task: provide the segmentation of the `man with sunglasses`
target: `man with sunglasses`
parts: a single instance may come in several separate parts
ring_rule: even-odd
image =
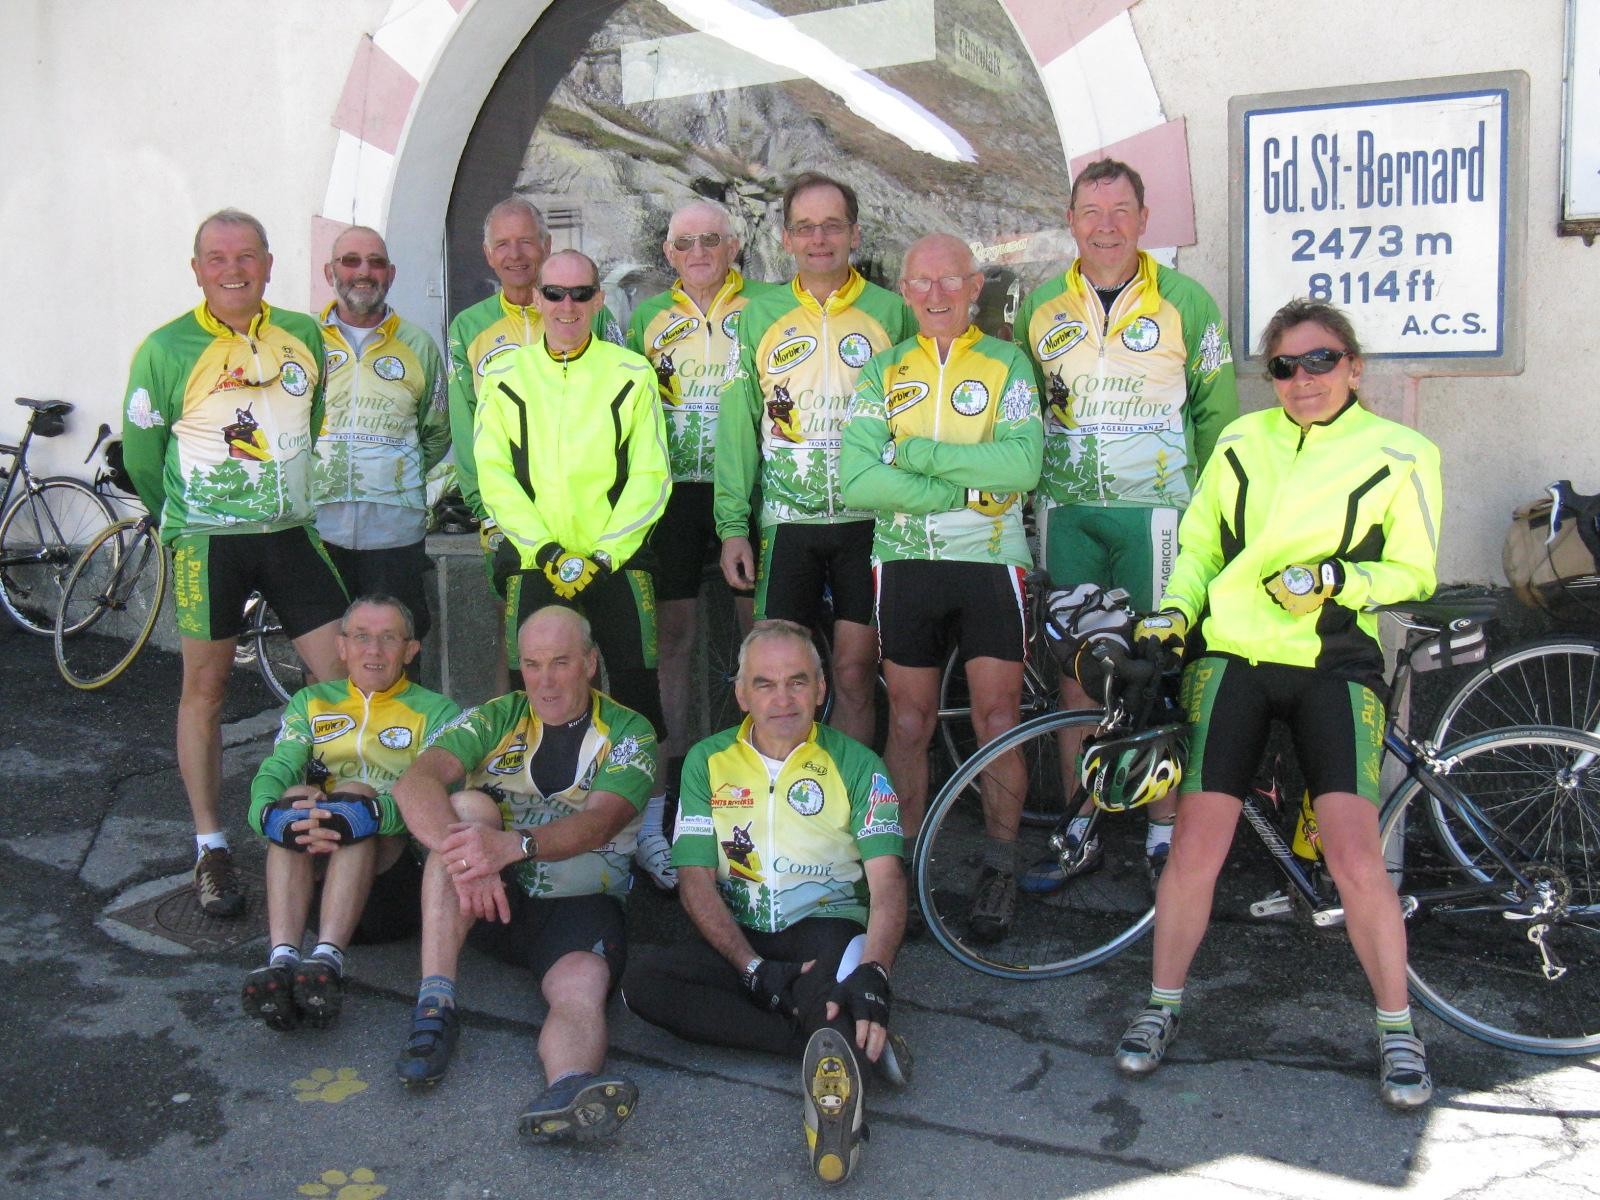
[[[484,508],[479,489],[473,446],[475,410],[487,370],[503,356],[539,340],[543,318],[535,302],[538,274],[551,249],[551,237],[542,211],[525,199],[514,195],[494,205],[484,219],[483,254],[498,283],[498,290],[459,313],[449,327],[449,394],[450,420],[457,480],[464,501],[480,524],[480,539],[485,557],[485,573],[495,591],[497,609],[503,613],[503,597],[494,578],[493,557],[502,537]],[[624,336],[612,313],[602,305],[595,311],[592,329],[596,337],[621,345]],[[498,658],[500,691],[509,690],[509,680],[503,658]]]
[[[899,287],[918,320],[918,334],[868,362],[855,391],[839,463],[845,501],[877,512],[872,550],[878,618],[890,712],[885,758],[899,795],[907,841],[916,838],[928,790],[928,749],[937,719],[941,670],[952,644],[959,646],[980,744],[1018,725],[1026,640],[1023,578],[1032,561],[1021,519],[1025,496],[1040,480],[1042,423],[1029,360],[1013,344],[984,335],[970,317],[984,281],[967,243],[950,234],[930,234],[908,249]],[[969,916],[973,937],[996,942],[1009,930],[1015,907],[1016,842],[1026,787],[1026,770],[1013,754],[982,779],[985,843]]]
[[[1038,498],[1039,523],[1048,571],[1058,585],[1085,583],[1126,590],[1136,611],[1148,612],[1162,592],[1177,551],[1177,524],[1222,427],[1239,414],[1231,347],[1218,305],[1198,282],[1158,263],[1138,246],[1148,223],[1143,180],[1128,164],[1108,158],[1089,163],[1073,180],[1067,218],[1080,255],[1066,271],[1028,294],[1013,325],[1016,344],[1034,360],[1044,415],[1044,466]],[[1172,803],[1151,805],[1146,853],[1153,883],[1165,861],[1172,829]],[[1025,891],[1047,892],[1063,887],[1066,876],[1052,859],[1027,872],[1020,882]],[[1069,708],[1088,707],[1094,702],[1075,681],[1063,681],[1063,700]],[[1079,857],[1080,870],[1093,869],[1101,860],[1092,842]],[[1068,841],[1081,839],[1087,820],[1068,829]]]
[[[695,636],[697,601],[706,564],[718,562],[720,551],[713,514],[713,468],[719,397],[737,350],[737,327],[749,299],[769,285],[748,283],[734,264],[741,247],[726,208],[708,200],[696,200],[672,213],[662,251],[677,274],[672,288],[639,303],[628,326],[627,346],[653,363],[662,395],[673,488],[665,513],[652,534],[659,635],[659,676],[666,735],[661,742],[667,790],[675,792],[685,752],[691,652]],[[658,821],[652,829],[648,816],[639,841],[639,861],[659,884],[675,883],[669,843]]]
[[[487,372],[479,400],[474,443],[483,505],[505,536],[495,556],[496,576],[506,584],[508,655],[515,661],[517,628],[531,613],[553,604],[576,609],[588,617],[609,678],[609,695],[649,720],[658,735],[663,725],[656,671],[655,601],[646,539],[664,511],[672,487],[656,373],[646,358],[594,336],[593,325],[604,300],[595,263],[580,252],[564,249],[542,263],[536,295],[543,333],[537,342],[497,359]],[[660,780],[649,801],[658,815],[664,802]]]
[[[336,650],[336,630],[348,600],[315,529],[312,495],[313,448],[323,421],[324,345],[316,320],[307,314],[271,308],[263,301],[273,262],[262,223],[237,209],[224,209],[206,218],[197,229],[191,266],[203,302],[145,338],[132,361],[123,420],[124,461],[141,499],[173,552],[175,602],[183,668],[176,734],[178,763],[196,829],[195,892],[202,912],[219,917],[239,916],[245,907],[218,809],[221,774],[220,718],[247,596],[259,591],[278,614],[310,672],[323,681],[345,675]]]
[[[320,315],[326,353],[326,405],[314,479],[318,530],[351,595],[386,594],[401,599],[412,615],[416,639],[424,639],[432,625],[424,582],[429,565],[424,546],[427,518],[425,475],[450,448],[450,424],[442,359],[430,336],[389,308],[385,299],[397,273],[382,237],[370,228],[354,225],[337,236],[323,271],[336,296]]]
[[[755,617],[787,619],[814,629],[820,622],[824,590],[831,592],[834,618],[832,651],[835,704],[830,723],[868,744],[874,739],[873,695],[878,657],[871,578],[872,513],[846,506],[840,493],[838,454],[852,392],[867,360],[915,333],[915,319],[900,297],[867,281],[849,262],[861,241],[858,200],[852,187],[824,175],[806,172],[789,184],[782,201],[784,249],[794,257],[798,272],[791,282],[751,301],[739,325],[739,361],[722,395],[715,458],[715,513],[724,576],[735,589],[756,589]],[[760,562],[750,543],[750,516],[759,489]]]

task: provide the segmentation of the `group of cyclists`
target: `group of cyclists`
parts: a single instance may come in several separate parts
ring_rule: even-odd
[[[905,1086],[911,1055],[889,1023],[893,958],[920,923],[901,868],[923,816],[942,664],[956,650],[981,741],[1018,724],[1027,642],[1025,507],[1033,503],[1045,566],[1054,581],[1129,593],[1139,651],[1176,669],[1192,736],[1177,795],[1150,807],[1146,851],[1157,911],[1152,993],[1114,1052],[1125,1075],[1155,1071],[1177,1033],[1190,961],[1207,927],[1214,884],[1273,718],[1289,725],[1376,1010],[1381,1096],[1397,1108],[1426,1104],[1432,1086],[1406,1001],[1404,925],[1378,846],[1376,800],[1385,687],[1371,607],[1432,591],[1440,514],[1439,453],[1424,437],[1360,407],[1361,350],[1347,317],[1328,305],[1294,300],[1272,318],[1261,347],[1280,405],[1240,418],[1230,346],[1219,308],[1202,287],[1139,248],[1149,215],[1138,172],[1109,158],[1078,172],[1066,214],[1079,257],[1023,301],[1009,342],[972,323],[984,277],[967,240],[935,231],[908,246],[896,292],[867,281],[850,261],[862,238],[859,199],[846,182],[806,172],[783,192],[781,237],[797,271],[781,285],[743,279],[738,231],[723,206],[698,199],[673,212],[662,249],[677,279],[618,328],[590,258],[552,245],[539,209],[514,196],[486,215],[483,252],[501,287],[451,322],[448,362],[385,302],[396,269],[377,231],[352,226],[335,241],[326,270],[336,298],[318,318],[272,309],[262,298],[272,262],[259,221],[228,209],[200,224],[192,263],[204,301],[148,338],[136,356],[124,420],[129,471],[175,557],[183,668],[177,755],[197,827],[196,893],[204,911],[226,917],[244,906],[218,813],[220,704],[244,595],[258,589],[278,611],[316,683],[295,696],[251,793],[250,826],[267,840],[271,957],[244,981],[245,1011],[282,1030],[338,1017],[349,941],[421,932],[422,983],[397,1074],[419,1089],[442,1079],[460,1032],[455,1007],[459,949],[469,939],[532,970],[551,1009],[538,1038],[546,1085],[518,1121],[530,1138],[606,1136],[634,1112],[638,1087],[606,1069],[606,999],[619,986],[633,1011],[685,1038],[800,1055],[808,1155],[823,1182],[847,1179],[859,1158],[866,1067],[888,1086]],[[410,677],[425,624],[422,477],[450,446],[522,687],[465,712]],[[975,941],[1003,941],[1023,892],[1050,892],[1098,865],[1076,810],[1062,815],[1068,855],[1018,863],[1023,766],[1003,760],[982,782],[984,838],[967,924]],[[735,687],[745,722],[689,746],[686,681],[702,573],[713,565],[751,608]],[[628,960],[623,914],[630,868],[682,897],[692,945]],[[883,759],[871,750],[880,664],[890,706]],[[831,602],[831,685],[810,638]],[[320,904],[316,947],[300,954],[312,905]],[[1062,702],[1092,703],[1069,675]],[[832,727],[816,724],[829,685]]]

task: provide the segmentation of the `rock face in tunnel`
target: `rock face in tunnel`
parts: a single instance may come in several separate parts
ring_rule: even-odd
[[[997,0],[895,0],[868,6],[886,24],[865,43],[841,48],[853,61],[910,60],[850,71],[820,43],[832,35],[826,22],[851,13],[828,4],[772,4],[798,21],[788,34],[796,68],[777,67],[693,34],[657,3],[627,3],[599,22],[549,98],[522,158],[515,189],[547,209],[556,245],[578,246],[600,262],[612,308],[624,321],[634,302],[671,282],[659,249],[671,209],[699,195],[723,201],[747,229],[744,269],[753,278],[783,279],[793,270],[779,243],[781,194],[789,178],[809,168],[836,175],[858,189],[862,212],[862,244],[855,261],[874,280],[889,284],[897,276],[904,247],[920,233],[943,229],[997,250],[987,258],[996,295],[984,297],[985,327],[999,326],[1006,290],[1024,290],[1058,267],[1072,247],[1061,227],[1069,182],[1056,121],[1030,58]],[[536,36],[519,53],[536,50]]]

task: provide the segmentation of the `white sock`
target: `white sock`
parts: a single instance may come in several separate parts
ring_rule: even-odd
[[[229,850],[229,845],[225,832],[215,832],[195,835],[197,849],[196,854],[197,859],[208,850],[214,849]]]
[[[341,976],[344,972],[344,953],[341,948],[330,942],[319,941],[313,949],[311,957],[323,959],[333,964]]]
[[[300,960],[299,948],[286,942],[273,946],[269,958],[269,966],[291,966]]]
[[[1147,855],[1163,845],[1170,845],[1172,839],[1174,826],[1173,821],[1161,822],[1150,820],[1147,825],[1146,846]]]
[[[664,792],[651,797],[645,806],[643,820],[640,830],[640,836],[651,834],[665,835],[663,827],[665,803],[666,797]]]

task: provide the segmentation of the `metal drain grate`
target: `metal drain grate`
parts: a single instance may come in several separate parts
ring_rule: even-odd
[[[257,873],[236,867],[236,873],[245,897],[245,910],[239,917],[217,918],[206,915],[200,909],[191,884],[187,881],[170,891],[105,915],[110,919],[203,953],[227,950],[262,936],[267,932],[264,878]]]

